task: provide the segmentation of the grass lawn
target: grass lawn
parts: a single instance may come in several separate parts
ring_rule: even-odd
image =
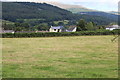
[[[114,42],[111,42],[111,39],[115,38],[113,36],[76,36],[72,37],[55,37],[27,38],[3,38],[3,77],[6,78],[117,78],[118,76],[118,50],[118,41]]]

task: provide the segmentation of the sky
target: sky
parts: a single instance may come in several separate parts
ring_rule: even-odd
[[[82,5],[84,7],[96,10],[103,11],[118,11],[118,4],[119,0],[41,0],[44,1],[53,1],[62,3],[67,4],[78,5]],[[42,1],[40,0],[1,0],[4,1],[35,1],[33,2],[38,1]]]

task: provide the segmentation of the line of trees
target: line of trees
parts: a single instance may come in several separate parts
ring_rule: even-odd
[[[105,26],[100,26],[93,22],[87,22],[83,19],[82,19],[78,21],[76,27],[77,25],[77,31],[94,31],[100,29],[105,29]]]
[[[27,23],[10,23],[2,22],[2,26],[3,30],[8,30],[21,31],[30,31],[30,29],[31,29],[29,24]]]
[[[5,20],[3,23],[2,21],[2,26],[3,30],[8,30],[21,31],[39,31],[44,30],[44,31],[48,30],[50,26],[49,27],[46,23],[45,25],[44,23],[33,26],[32,26],[28,23],[21,23],[17,22],[13,23],[7,23]]]
[[[44,23],[41,23],[34,26],[33,26],[28,23],[21,23],[17,22],[13,23],[6,23],[6,22],[5,20],[2,24],[2,26],[3,30],[7,30],[22,31],[48,31],[51,25],[52,26],[65,26],[63,22],[59,22],[57,25],[52,22],[53,23],[46,23],[48,24]],[[106,26],[102,25],[97,25],[96,23],[92,22],[88,22],[83,19],[80,19],[77,23],[76,21],[77,31],[95,31],[99,29],[105,29]],[[69,24],[68,26],[70,26]]]

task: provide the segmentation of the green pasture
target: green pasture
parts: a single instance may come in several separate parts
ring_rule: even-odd
[[[50,37],[30,38],[4,38],[2,39],[3,43],[2,49],[3,63],[3,77],[6,78],[117,78],[118,76],[118,41],[111,42],[111,39],[115,38],[114,37],[114,36],[76,36],[72,37]]]

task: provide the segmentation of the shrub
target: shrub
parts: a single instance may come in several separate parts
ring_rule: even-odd
[[[104,31],[87,31],[73,32],[61,32],[57,33],[55,32],[51,32],[41,33],[43,32],[35,33],[13,33],[15,34],[11,33],[2,33],[2,37],[5,38],[16,38],[29,37],[51,37],[64,36],[75,36],[88,35],[116,35],[120,34],[120,30],[115,30],[111,31],[107,30],[102,30]]]

